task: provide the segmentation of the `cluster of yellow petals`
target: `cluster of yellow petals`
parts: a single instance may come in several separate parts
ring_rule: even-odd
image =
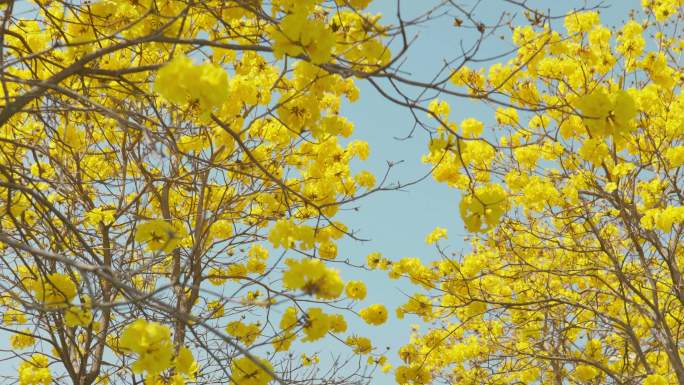
[[[36,385],[40,384],[45,385],[52,383],[52,375],[48,367],[48,357],[43,354],[37,353],[32,355],[30,359],[21,363],[18,370],[19,372],[19,385]]]
[[[344,285],[337,270],[327,267],[322,261],[311,259],[297,260],[289,259],[285,261],[287,269],[283,274],[283,283],[286,288],[296,290],[301,290],[306,293],[322,299],[334,299],[339,297],[342,293]]]
[[[200,115],[205,117],[228,100],[229,93],[228,74],[222,67],[214,63],[207,62],[196,66],[189,57],[180,55],[175,57],[158,71],[154,85],[154,90],[169,101],[177,104],[198,103]]]
[[[145,243],[150,250],[169,252],[175,249],[179,244],[181,240],[185,235],[184,228],[178,225],[175,226],[167,221],[163,220],[152,220],[141,223],[136,227],[135,238],[137,242]]]
[[[266,385],[273,379],[272,372],[273,368],[270,362],[263,359],[248,357],[240,357],[242,358],[233,359],[230,366],[231,372],[231,379],[230,384],[237,385]]]
[[[362,319],[367,323],[373,325],[380,325],[386,322],[388,315],[387,310],[384,305],[380,304],[374,304],[360,310],[359,313]]]
[[[177,353],[171,340],[171,332],[168,326],[155,322],[138,319],[125,328],[118,340],[118,347],[125,352],[135,353],[136,359],[130,368],[136,373],[145,372],[148,378],[154,379],[163,372],[172,367],[176,369],[179,375],[184,375],[190,379],[194,379],[194,375],[198,368],[191,351],[186,347],[181,347]],[[182,378],[178,376],[178,381],[182,383]]]

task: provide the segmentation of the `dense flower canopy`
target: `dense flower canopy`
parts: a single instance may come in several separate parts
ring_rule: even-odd
[[[451,76],[452,82],[474,94],[501,93],[507,96],[511,107],[495,106],[495,134],[479,136],[483,131],[470,118],[458,124],[449,120],[449,106],[433,101],[428,112],[441,123],[424,159],[435,166],[434,179],[463,191],[461,214],[466,228],[475,233],[470,250],[456,260],[440,250],[442,259],[426,267],[415,260],[401,260],[393,265],[394,277],[406,276],[423,286],[396,314],[416,314],[432,324],[424,333],[415,332],[399,353],[405,364],[395,372],[398,384],[424,384],[442,381],[461,384],[570,383],[663,384],[684,382],[684,368],[681,356],[683,300],[681,293],[683,208],[681,180],[684,127],[683,73],[680,59],[683,46],[676,24],[681,18],[681,1],[644,1],[645,10],[616,30],[602,25],[598,11],[571,13],[564,18],[564,32],[545,25],[516,27],[512,37],[518,47],[515,58],[480,71],[462,67]],[[438,232],[428,237],[428,243],[436,241]]]
[[[684,196],[680,181],[684,159],[684,113],[681,23],[682,0],[645,1],[620,27],[603,26],[598,6],[551,16],[516,1],[505,1],[525,17],[503,14],[498,22],[487,25],[453,1],[445,1],[416,18],[391,24],[369,10],[372,0],[102,0],[98,1],[34,0],[26,3],[5,2],[0,44],[0,205],[0,310],[3,332],[17,369],[10,379],[21,385],[60,383],[173,385],[194,384],[368,384],[381,372],[391,372],[397,384],[684,384],[682,354]],[[414,239],[437,247],[435,263],[417,257],[395,258],[376,253],[348,258],[338,246],[341,239],[359,240],[338,215],[349,203],[362,202],[365,196],[411,185],[389,184],[363,166],[372,149],[355,135],[354,117],[340,114],[344,104],[358,102],[360,82],[368,82],[387,102],[406,108],[426,134],[427,154],[411,154],[429,166],[433,181],[453,187],[459,213],[471,245],[450,256],[445,245],[458,239],[441,226]],[[474,48],[447,63],[431,83],[415,79],[400,69],[412,43],[406,32],[446,16],[457,30],[476,31]],[[375,277],[404,278],[412,293],[399,308],[369,301],[370,286],[353,274],[363,269],[376,270]],[[392,318],[406,317],[425,324],[405,332],[408,343],[395,353],[379,348],[374,338]],[[474,54],[486,38],[510,26],[515,49],[482,67]],[[460,97],[491,106],[491,114],[454,120]],[[331,360],[305,349],[318,343],[340,354]]]
[[[147,383],[224,382],[262,384],[291,374],[318,381],[312,372],[286,369],[291,358],[285,351],[295,340],[315,341],[331,333],[340,334],[339,345],[353,356],[357,345],[345,343],[346,319],[326,304],[363,300],[365,287],[360,283],[345,292],[345,281],[331,262],[338,256],[336,241],[349,232],[335,217],[340,204],[377,188],[373,173],[351,170],[350,161],[368,157],[367,143],[348,139],[355,126],[339,113],[341,103],[357,101],[358,91],[348,71],[377,71],[388,64],[392,54],[383,40],[393,33],[376,15],[363,11],[370,1],[212,1],[208,2],[103,0],[95,2],[40,1],[4,6],[11,19],[3,36],[3,66],[0,158],[1,196],[6,212],[2,215],[3,276],[2,313],[14,347],[25,351],[19,374],[22,385],[69,381],[80,384],[123,383],[142,377]],[[278,248],[292,250],[285,262],[271,254]],[[337,367],[348,379],[365,376]]]

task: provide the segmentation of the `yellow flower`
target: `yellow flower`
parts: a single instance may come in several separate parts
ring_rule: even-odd
[[[13,349],[24,349],[34,345],[35,343],[35,338],[32,334],[31,330],[27,329],[24,329],[20,332],[13,334],[10,338],[10,343]]]
[[[684,165],[684,146],[675,146],[668,148],[664,151],[664,155],[668,162],[668,166],[671,168],[676,168]]]
[[[345,319],[343,315],[337,314],[333,314],[335,315],[330,315],[330,322],[331,320],[330,329],[331,331],[337,333],[341,333],[346,332],[347,328],[347,324]]]
[[[439,119],[444,120],[448,119],[450,111],[450,106],[446,101],[435,99],[429,103],[428,107],[428,111],[433,114],[437,116]]]
[[[484,232],[496,225],[501,217],[505,213],[507,206],[507,195],[503,188],[497,184],[491,184],[475,188],[474,193],[463,198],[460,204],[460,210],[461,216],[468,231],[475,232]]]
[[[182,153],[201,152],[202,150],[210,145],[210,143],[207,137],[203,135],[192,136],[184,135],[178,139],[177,144],[178,148]]]
[[[77,151],[82,150],[86,145],[86,139],[85,132],[71,125],[59,126],[57,130],[58,138],[59,142],[64,144],[72,149],[72,150]]]
[[[583,143],[578,152],[579,155],[584,159],[592,163],[592,164],[599,165],[605,158],[609,154],[609,150],[608,146],[605,141],[599,138],[587,138]]]
[[[384,305],[380,304],[374,304],[361,310],[359,313],[363,320],[367,323],[373,325],[380,325],[386,322],[388,314],[387,315],[387,310]]]
[[[331,328],[332,324],[332,320],[330,316],[326,314],[319,308],[308,308],[306,316],[306,322],[304,328],[305,337],[301,339],[304,342],[309,342],[317,340],[325,336]]]
[[[681,6],[682,2],[678,0],[660,0],[656,1],[650,0],[642,0],[642,5],[647,9],[653,12],[656,17],[656,20],[661,23],[664,22],[672,16],[677,14],[679,6]]]
[[[285,55],[292,56],[298,56],[306,53],[314,64],[321,64],[329,61],[335,44],[335,34],[327,27],[323,21],[309,18],[306,12],[298,12],[289,14],[282,19],[277,28],[273,28],[271,32],[271,36],[273,40],[273,52],[276,58],[281,58]]]
[[[225,329],[227,334],[237,338],[240,341],[247,346],[252,345],[256,339],[261,333],[261,327],[259,323],[245,324],[239,321],[233,321],[228,324]]]
[[[91,311],[88,307],[84,306],[72,306],[65,310],[64,319],[68,327],[85,326],[89,325],[92,321],[93,315]]]
[[[355,181],[362,187],[366,188],[367,189],[371,189],[376,183],[376,179],[374,175],[370,172],[368,171],[362,171],[355,175],[354,177]]]
[[[337,298],[341,295],[343,288],[343,283],[336,270],[327,268],[324,263],[318,260],[310,259],[305,259],[300,261],[289,259],[284,262],[289,267],[283,274],[283,283],[285,288],[295,290],[300,289],[309,294],[314,295],[318,298],[323,299],[333,299]]]
[[[175,366],[176,370],[194,380],[195,374],[198,369],[198,364],[195,360],[191,351],[186,346],[181,347],[175,360]]]
[[[576,103],[576,107],[581,111],[583,120],[585,124],[588,128],[592,136],[603,136],[623,134],[631,131],[633,127],[633,121],[637,113],[636,105],[632,97],[625,91],[619,91],[610,95],[599,90],[580,98]]]
[[[484,128],[484,124],[476,119],[472,118],[467,118],[460,123],[461,129],[465,137],[469,138],[473,138],[478,137],[481,135]]]
[[[431,233],[426,236],[425,241],[428,244],[433,244],[443,238],[447,238],[447,230],[443,228],[439,227],[436,227]]]
[[[432,379],[430,372],[424,365],[418,365],[414,366],[399,366],[395,372],[395,379],[397,383],[402,385],[407,384],[421,385],[430,383]]]
[[[330,241],[325,241],[320,244],[318,249],[320,257],[324,259],[331,260],[336,258],[337,256],[337,248],[336,244]]]
[[[49,163],[41,162],[37,162],[31,165],[30,170],[31,174],[37,177],[40,177],[44,179],[48,179],[54,176],[54,169]]]
[[[77,290],[76,285],[70,277],[64,274],[58,273],[52,273],[33,285],[33,290],[38,301],[43,303],[47,306],[54,307],[68,304],[77,294]]]
[[[589,365],[578,365],[575,367],[574,376],[577,377],[580,381],[584,382],[592,380],[600,374],[599,370],[593,366]]]
[[[174,250],[179,244],[181,240],[185,235],[184,229],[179,225],[175,226],[164,220],[152,220],[138,225],[135,232],[135,242],[147,243],[148,250],[157,251],[163,251],[168,253]]]
[[[211,284],[217,286],[219,286],[227,281],[227,278],[223,278],[227,276],[228,276],[228,272],[224,269],[213,267],[208,270],[208,279]]]
[[[297,309],[293,307],[288,307],[284,313],[279,325],[282,330],[282,332],[272,343],[276,351],[284,351],[289,349],[291,344],[296,337],[294,328],[299,324],[297,316]]]
[[[212,110],[219,107],[228,100],[229,92],[228,76],[226,71],[219,65],[207,62],[200,65],[194,65],[191,59],[183,55],[175,57],[158,71],[154,84],[154,90],[170,102],[181,104],[192,102],[198,102],[201,117],[208,117]]]
[[[48,357],[40,353],[32,354],[31,360],[22,362],[19,367],[19,385],[35,385],[40,384],[47,385],[52,382],[52,376],[48,368]]]
[[[338,6],[342,6],[349,5],[354,8],[358,10],[366,8],[370,3],[373,0],[335,0],[335,2]]]
[[[508,126],[514,126],[518,124],[519,120],[518,113],[516,109],[512,108],[497,108],[495,115],[495,119],[499,125]]]
[[[209,318],[219,318],[223,316],[224,314],[224,306],[220,300],[212,300],[207,303],[207,309],[210,313]]]
[[[314,354],[313,356],[309,356],[302,352],[301,357],[301,362],[303,366],[310,366],[314,364],[318,364],[320,361],[318,355]]]
[[[246,266],[247,270],[251,273],[263,274],[266,270],[266,261],[269,255],[268,250],[263,247],[259,245],[255,245],[250,248],[248,254],[249,258],[248,258]]]
[[[645,42],[642,35],[643,28],[640,24],[633,20],[629,20],[622,28],[621,33],[617,38],[619,44],[616,48],[617,51],[628,57],[635,58],[641,55],[645,46]]]
[[[273,370],[271,363],[266,360],[257,358],[261,365],[261,366],[257,365],[253,360],[247,357],[243,357],[238,359],[233,359],[230,366],[231,372],[231,379],[230,384],[237,385],[267,385],[273,378],[269,371]],[[268,372],[261,367],[268,368]]]
[[[278,220],[271,229],[268,236],[269,241],[272,243],[274,247],[281,247],[289,248],[294,247],[297,241],[301,241],[303,249],[305,245],[313,243],[314,234],[314,230],[311,226],[297,225],[291,220]]]
[[[483,89],[485,81],[484,77],[481,70],[477,71],[470,68],[466,66],[462,66],[450,76],[450,80],[454,85],[459,86],[468,86],[470,93],[475,93]]]
[[[352,335],[345,340],[346,344],[353,348],[353,352],[359,354],[366,354],[370,353],[372,349],[372,345],[370,339],[363,337]]]
[[[567,15],[564,22],[566,30],[571,34],[578,33],[587,32],[591,30],[595,25],[599,24],[600,20],[598,13],[593,11],[586,11],[582,12],[573,12]]]
[[[365,160],[369,157],[370,151],[369,145],[366,141],[356,140],[352,140],[347,146],[347,152],[352,156],[357,156],[360,160]]]
[[[215,240],[222,241],[227,240],[231,238],[233,234],[233,225],[232,221],[226,220],[218,220],[212,224],[210,229],[212,238],[217,239]]]
[[[94,209],[87,212],[85,216],[85,222],[89,225],[95,227],[101,223],[105,224],[110,224],[114,222],[114,210],[109,208],[98,207]]]
[[[25,314],[14,308],[10,308],[3,312],[2,319],[3,324],[7,325],[22,324],[27,323],[27,318]]]
[[[138,354],[138,359],[133,363],[132,368],[135,373],[140,373],[144,371],[153,376],[165,370],[171,366],[173,355],[173,346],[171,342],[171,336],[169,327],[155,322],[149,322],[142,319],[138,319],[125,328],[119,340],[119,348]]]
[[[662,375],[656,374],[650,374],[644,379],[643,384],[644,385],[668,385],[668,383],[667,378]]]
[[[383,257],[379,252],[375,252],[367,255],[366,260],[367,264],[370,269],[378,269],[385,270],[389,268],[390,262],[387,258]]]
[[[286,331],[295,327],[298,323],[297,313],[297,309],[293,307],[288,307],[284,313],[279,325],[281,329],[286,330]]]
[[[361,300],[365,299],[366,295],[366,288],[365,284],[361,281],[348,281],[347,285],[345,290],[346,294],[350,299]]]

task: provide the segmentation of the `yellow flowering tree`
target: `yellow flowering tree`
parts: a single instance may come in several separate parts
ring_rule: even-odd
[[[3,332],[18,359],[15,379],[21,384],[145,384],[224,383],[255,385],[285,381],[355,383],[367,381],[383,352],[348,341],[346,317],[355,316],[351,307],[366,296],[363,281],[346,282],[339,269],[337,240],[353,234],[335,217],[341,205],[385,187],[368,171],[351,170],[350,161],[367,159],[368,143],[349,139],[355,126],[339,113],[341,105],[359,99],[355,78],[386,72],[393,60],[388,41],[401,35],[403,27],[380,24],[380,16],[365,10],[371,0],[209,0],[101,0],[97,1],[37,0],[29,2],[2,2],[3,21],[0,36],[0,248],[0,310]],[[331,340],[348,361],[320,362],[333,377],[321,378],[311,367],[321,360],[289,352],[332,334]],[[359,354],[364,365],[346,365]]]
[[[440,260],[431,264],[408,258],[381,265],[394,278],[407,277],[419,288],[397,311],[397,316],[417,316],[430,324],[424,331],[415,330],[399,354],[404,363],[394,372],[398,384],[684,384],[684,364],[682,357],[684,298],[682,289],[684,210],[681,179],[684,162],[684,112],[681,22],[682,1],[643,1],[643,10],[633,12],[624,24],[611,28],[601,24],[599,12],[579,12],[566,15],[561,25],[552,19],[515,28],[512,36],[517,48],[511,60],[482,69],[457,68],[448,83],[428,87],[444,94],[471,93],[486,100],[496,97],[500,104],[490,103],[493,113],[487,123],[471,119],[451,122],[448,104],[435,101],[426,108],[437,125],[424,161],[434,166],[433,178],[462,192],[460,213],[469,235],[471,249],[453,255],[447,251],[444,229],[436,229],[425,241],[437,244]]]

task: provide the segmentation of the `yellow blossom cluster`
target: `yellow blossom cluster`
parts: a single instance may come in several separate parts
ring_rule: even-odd
[[[48,357],[43,354],[37,353],[32,355],[30,359],[21,363],[19,367],[19,376],[18,380],[20,385],[39,385],[37,384],[47,385],[51,383],[53,378],[48,366]]]
[[[231,372],[231,379],[230,383],[234,385],[267,385],[273,378],[271,373],[273,369],[271,363],[266,360],[257,358],[257,361],[250,357],[242,357],[237,359],[233,359],[230,366]]]
[[[19,350],[27,348],[33,346],[36,342],[35,338],[31,333],[30,329],[23,329],[20,333],[16,333],[10,337],[10,341],[12,348]]]
[[[359,314],[366,323],[373,325],[380,325],[386,322],[388,314],[386,309],[384,305],[380,304],[374,304],[360,310]]]
[[[284,262],[288,268],[283,274],[283,283],[286,288],[296,290],[301,290],[308,294],[312,295],[322,299],[335,299],[341,295],[344,287],[344,284],[336,270],[329,268],[321,261],[311,259],[297,260],[289,259]]]
[[[176,56],[158,71],[154,85],[155,91],[169,101],[177,104],[192,103],[197,103],[201,116],[206,116],[214,109],[225,103],[229,95],[228,73],[220,65],[208,62],[200,65],[194,65],[191,59],[185,56]]]
[[[198,368],[191,351],[186,347],[182,347],[176,352],[172,343],[169,326],[140,319],[135,321],[124,329],[118,341],[118,347],[125,352],[136,353],[136,360],[131,367],[135,373],[146,372],[147,378],[154,379],[163,372],[172,367],[177,371],[175,383],[184,384],[183,375],[192,379]]]
[[[225,329],[227,334],[233,336],[246,346],[252,345],[256,339],[261,333],[261,327],[259,323],[254,323],[246,324],[240,321],[233,321],[228,324]]]

